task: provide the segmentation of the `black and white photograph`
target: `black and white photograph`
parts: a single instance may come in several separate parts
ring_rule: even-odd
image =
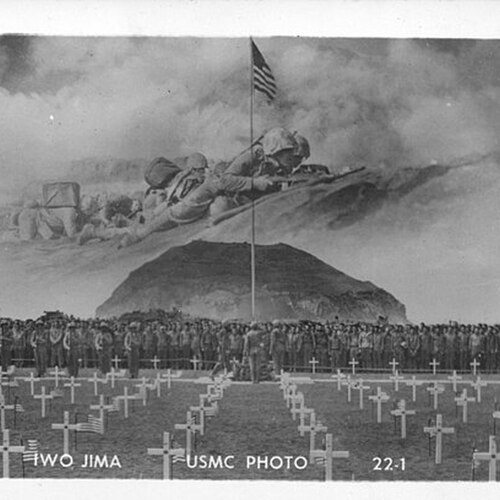
[[[242,33],[238,36],[208,36],[47,34],[0,32],[0,455],[2,479],[240,480],[313,482],[496,482],[500,433],[500,37],[386,36],[324,36]]]

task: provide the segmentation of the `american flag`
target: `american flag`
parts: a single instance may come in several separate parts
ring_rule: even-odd
[[[276,86],[275,79],[271,70],[260,51],[252,39],[251,41],[253,76],[254,88],[264,94],[270,102],[276,97]]]
[[[172,458],[172,463],[182,462],[186,462],[185,452],[185,448],[182,448],[178,443],[174,441],[172,444],[172,448],[169,451],[169,453]]]
[[[88,421],[79,423],[77,425],[76,432],[91,432],[95,433],[104,434],[104,424],[102,420],[92,415],[88,415]]]
[[[19,403],[16,402],[14,406],[14,410],[15,412],[20,413],[25,412],[25,410],[23,406]]]
[[[35,460],[39,452],[39,444],[37,440],[35,439],[28,439],[27,441],[27,445],[23,454],[22,458],[23,462],[35,462]]]

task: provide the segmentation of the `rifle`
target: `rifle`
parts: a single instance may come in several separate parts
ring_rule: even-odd
[[[302,174],[287,176],[271,176],[267,178],[274,183],[281,184],[286,184],[291,183],[292,185],[300,183],[305,183],[313,181],[316,182],[331,182],[348,176],[352,174],[357,173],[366,169],[366,167],[361,167],[342,174]]]

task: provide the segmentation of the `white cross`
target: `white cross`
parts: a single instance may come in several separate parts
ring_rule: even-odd
[[[451,427],[442,427],[442,414],[437,414],[436,418],[436,422],[435,426],[424,427],[424,433],[429,433],[431,437],[436,437],[435,452],[435,464],[442,464],[442,434],[450,434],[454,433],[455,429]]]
[[[153,388],[156,388],[157,392],[157,397],[160,398],[161,396],[161,384],[166,382],[166,381],[161,379],[161,376],[159,372],[157,372]]]
[[[287,408],[290,408],[291,400],[292,398],[296,396],[297,386],[294,384],[292,384],[287,387],[286,398]]]
[[[190,411],[199,413],[199,422],[198,427],[201,436],[204,436],[205,420],[205,407],[202,405],[198,406],[190,406]]]
[[[129,413],[128,409],[129,409],[128,401],[131,400],[135,399],[135,396],[129,396],[128,392],[128,388],[126,385],[124,388],[124,394],[116,397],[117,401],[123,400],[124,402],[124,417],[128,419]]]
[[[462,380],[462,377],[457,375],[457,374],[456,370],[453,370],[452,375],[453,376],[448,376],[447,379],[452,381],[453,387],[453,391],[456,392],[457,392],[457,381]]]
[[[30,376],[28,379],[24,379],[25,381],[29,381],[30,385],[30,389],[31,395],[32,397],[34,394],[34,386],[35,382],[40,382],[40,380],[39,379],[35,379],[34,374],[33,372],[30,372]],[[1,389],[0,391],[1,393]]]
[[[474,358],[473,362],[470,363],[471,368],[472,366],[473,371],[473,375],[476,376],[477,374],[477,368],[480,367],[480,363]]]
[[[392,366],[392,373],[394,374],[396,371],[396,366],[399,365],[399,362],[396,361],[394,357],[391,362],[388,364]]]
[[[349,451],[333,451],[332,434],[328,433],[326,435],[326,450],[313,450],[310,454],[311,459],[319,458],[325,460],[325,481],[332,481],[333,469],[333,458],[349,458]]]
[[[404,377],[399,375],[398,370],[395,370],[395,371],[394,375],[389,377],[389,379],[394,381],[394,388],[395,392],[398,392],[399,390],[399,382],[400,380],[404,380]]]
[[[160,362],[160,358],[159,360],[156,354],[153,359],[151,361],[153,365],[154,369],[154,370],[158,370],[158,365]]]
[[[56,389],[59,385],[59,368],[56,364],[54,371],[48,373],[51,375],[54,375],[55,385]]]
[[[496,419],[500,419],[500,411],[494,411],[492,414],[492,416],[494,420],[494,433],[496,433]]]
[[[53,430],[63,430],[63,454],[69,454],[69,430],[75,430],[78,428],[78,424],[69,424],[69,412],[65,411],[64,416],[63,423],[61,424],[55,423],[50,425]]]
[[[116,354],[112,360],[113,366],[115,370],[119,370],[119,364],[121,359],[120,359]]]
[[[156,455],[163,456],[163,480],[172,479],[171,474],[171,456],[176,455],[184,455],[185,449],[178,449],[170,448],[170,432],[163,432],[163,448],[147,448],[147,455]]]
[[[94,374],[93,378],[88,379],[88,382],[90,382],[94,384],[94,396],[98,396],[98,391],[97,384],[100,383],[106,384],[107,383],[107,379],[105,379],[103,380],[98,378],[97,373],[98,372],[94,372]]]
[[[316,372],[316,366],[319,362],[314,356],[309,362],[312,366],[312,374],[314,375]]]
[[[360,362],[356,361],[354,357],[353,357],[351,361],[348,364],[352,366],[352,374],[355,375],[355,368],[359,363]]]
[[[310,460],[312,460],[312,454],[315,448],[315,437],[318,432],[326,432],[328,428],[319,422],[316,421],[314,412],[311,416],[310,430],[309,431],[310,435],[310,439],[309,454]]]
[[[193,430],[194,422],[190,411],[187,412],[186,420],[186,424],[175,424],[175,429],[184,430],[186,431],[186,457],[191,455],[192,443]]]
[[[171,383],[173,378],[179,378],[181,374],[180,372],[177,372],[176,375],[173,375],[171,370],[170,367],[167,371],[165,378],[167,379],[167,385],[168,389],[171,389]]]
[[[346,379],[347,380],[342,383],[347,386],[347,401],[350,402],[351,402],[352,396],[352,388],[355,386],[356,382],[351,380],[350,376],[349,374],[346,378]]]
[[[300,392],[291,397],[291,406],[290,410],[292,414],[292,418],[295,422],[296,417],[296,413],[299,413],[300,409],[304,407],[304,397],[302,392]]]
[[[416,402],[416,388],[424,383],[425,382],[416,379],[416,376],[412,376],[412,380],[410,381],[405,381],[405,384],[412,387],[412,402]]]
[[[438,396],[445,391],[444,386],[440,385],[436,382],[435,383],[434,381],[433,386],[427,388],[428,392],[433,395],[433,406],[434,410],[438,410]]]
[[[75,380],[73,376],[71,377],[70,378],[70,382],[64,384],[64,387],[70,387],[70,398],[71,404],[74,404],[75,402],[75,387],[79,387],[82,385],[79,383],[75,383]]]
[[[378,388],[377,386],[377,394],[375,395],[370,396],[367,398],[373,401],[377,404],[377,423],[381,423],[382,421],[382,404],[387,402],[390,399],[386,392],[382,392],[380,385]]]
[[[485,381],[482,381],[480,376],[478,375],[476,379],[476,381],[471,381],[470,384],[475,390],[476,392],[476,399],[478,403],[481,403],[481,387],[485,387],[489,384]]]
[[[104,423],[104,412],[107,410],[111,410],[115,407],[111,404],[105,405],[104,402],[104,395],[101,394],[99,397],[99,404],[97,405],[90,405],[90,409],[93,410],[99,410],[99,416],[100,420]]]
[[[455,398],[455,403],[456,401],[457,406],[462,406],[463,408],[463,423],[467,423],[468,419],[467,411],[468,403],[469,402],[475,402],[475,398],[469,397],[468,399],[467,394],[467,389],[463,389],[463,390],[462,394],[458,397]]]
[[[433,375],[437,375],[436,374],[437,365],[438,366],[440,365],[439,361],[438,363],[434,357],[433,360],[429,365],[432,366],[433,371]]]
[[[146,378],[142,376],[142,380],[141,384],[137,384],[134,386],[139,388],[139,393],[138,397],[136,394],[136,398],[142,399],[143,405],[144,406],[146,406],[147,402],[147,385]]]
[[[298,428],[300,434],[303,438],[305,432],[310,432],[311,428],[311,426],[315,424],[315,413],[313,410],[310,414],[310,421],[309,425],[305,425],[304,421],[303,423],[302,421]]]
[[[205,409],[205,416],[209,417],[214,416],[217,414],[218,410],[218,404],[216,401],[212,402],[210,406],[206,406],[204,405],[206,397],[206,395],[201,394],[199,395],[200,407],[206,408]]]
[[[495,436],[489,436],[489,452],[477,452],[473,453],[473,460],[485,460],[489,461],[489,481],[496,481],[496,462],[500,459],[500,455],[497,454],[497,449],[496,445]]]
[[[201,362],[200,360],[195,357],[194,358],[190,360],[191,364],[194,366],[194,370],[195,372],[198,371],[198,366]]]
[[[341,389],[341,383],[343,379],[345,379],[346,376],[343,374],[342,373],[340,369],[337,369],[337,373],[336,375],[332,375],[331,378],[336,379],[337,383],[337,390],[340,391]]]
[[[2,431],[6,429],[5,416],[5,410],[15,410],[15,405],[7,405],[4,397],[1,393],[0,396],[0,430]]]
[[[41,401],[41,417],[45,419],[46,413],[46,400],[50,400],[54,399],[52,394],[48,395],[46,394],[46,390],[44,386],[42,386],[40,395],[34,395],[33,398],[36,399],[40,399]]]
[[[115,368],[113,367],[111,367],[111,371],[106,374],[106,381],[109,380],[111,380],[111,388],[114,389],[115,387],[115,381],[116,377]]]
[[[415,410],[406,410],[406,404],[405,400],[401,400],[398,405],[398,407],[396,410],[392,410],[390,414],[401,417],[401,438],[404,439],[406,438],[406,415],[415,415]]]
[[[309,415],[309,417],[314,413],[314,409],[303,406],[304,407],[300,408],[299,415],[299,430],[304,427],[305,423],[305,419],[306,415]],[[304,434],[303,429],[301,432],[300,430],[300,435],[303,436]]]
[[[3,478],[9,478],[9,468],[10,461],[9,453],[24,453],[26,447],[22,446],[11,446],[9,436],[9,430],[3,430],[2,458],[3,462]]]
[[[359,379],[357,384],[353,388],[359,391],[359,405],[360,409],[363,409],[363,394],[364,390],[368,390],[371,388],[368,386],[364,386],[363,384],[363,380]]]

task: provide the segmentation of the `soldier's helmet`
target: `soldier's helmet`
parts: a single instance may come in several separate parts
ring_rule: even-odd
[[[279,326],[280,322],[280,321],[276,319],[272,321],[272,324],[275,326]]]
[[[250,328],[257,328],[258,324],[256,321],[252,321],[250,324]]]
[[[189,155],[186,161],[186,165],[187,169],[201,170],[205,170],[208,166],[208,162],[206,157],[202,153],[196,152],[190,155]]]
[[[297,146],[295,149],[295,156],[297,156],[305,159],[309,158],[310,154],[310,146],[308,140],[303,136],[295,132],[294,135],[295,141],[297,142]]]
[[[281,127],[277,127],[268,131],[264,136],[262,142],[264,153],[267,155],[273,155],[285,150],[295,150],[298,145],[292,133]]]

